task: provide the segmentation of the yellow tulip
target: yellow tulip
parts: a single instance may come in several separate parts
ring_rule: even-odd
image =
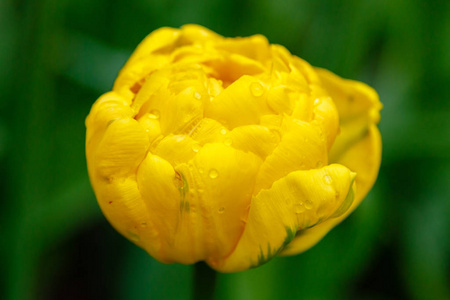
[[[269,44],[264,36],[259,35],[243,38],[225,38],[198,25],[186,25],[180,29],[162,28],[153,32],[142,41],[120,72],[111,91],[101,96],[93,106],[87,119],[86,152],[90,179],[99,204],[108,221],[122,234],[161,262],[190,264],[203,260],[220,272],[236,272],[261,265],[276,255],[293,255],[309,249],[356,208],[374,184],[379,169],[381,153],[381,138],[377,127],[381,105],[375,90],[362,83],[343,79],[328,71],[312,67],[305,61],[291,54],[282,46]]]

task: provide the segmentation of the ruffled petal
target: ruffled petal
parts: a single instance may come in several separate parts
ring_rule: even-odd
[[[156,257],[159,260],[165,262],[171,262],[176,232],[179,230],[179,220],[181,200],[182,193],[180,191],[182,184],[180,185],[174,169],[170,163],[156,155],[149,153],[139,167],[137,174],[137,181],[139,189],[153,224],[155,228],[157,228],[161,243],[160,251]],[[193,262],[187,257],[179,262],[189,263]]]
[[[233,147],[247,152],[251,152],[255,154],[264,159],[271,153],[278,144],[280,140],[280,137],[278,132],[271,130],[264,126],[258,125],[248,125],[234,128],[229,134],[227,138],[229,139],[228,141]]]
[[[290,119],[286,117],[283,121],[282,128],[284,132],[278,145],[266,159],[261,167],[256,184],[255,193],[264,188],[269,188],[273,182],[285,176],[289,173],[298,170],[304,170],[318,168],[328,164],[327,151],[325,143],[319,133],[319,128],[309,123],[294,119]]]
[[[125,178],[115,179],[108,181],[97,181],[95,187],[95,193],[99,204],[102,211],[108,220],[114,227],[119,232],[128,239],[139,246],[145,249],[149,254],[161,261],[160,255],[161,245],[158,232],[157,232],[144,202],[138,188],[135,176]]]
[[[145,131],[135,119],[119,119],[112,122],[108,127],[99,143],[98,147],[90,155],[89,163],[90,173],[95,178],[99,177],[105,180],[111,180],[112,178],[125,177],[135,173],[138,166],[144,158],[149,146],[149,141]]]
[[[330,152],[330,162],[338,163],[344,165],[357,174],[356,181],[356,193],[354,202],[345,214],[337,218],[329,220],[312,228],[300,231],[295,238],[281,254],[286,255],[292,255],[300,253],[312,247],[326,235],[329,231],[343,220],[357,207],[367,194],[375,182],[381,162],[381,137],[376,124],[379,120],[379,111],[382,106],[375,91],[363,83],[343,79],[326,70],[316,69],[325,87],[335,103],[339,113],[340,123],[340,132]]]
[[[355,174],[342,165],[331,165],[318,169],[292,172],[274,183],[270,189],[262,191],[253,198],[245,230],[236,248],[229,257],[219,260],[209,260],[208,263],[214,268],[222,272],[235,272],[258,266],[268,261],[287,245],[294,237],[298,229],[310,227],[342,213],[346,210],[352,201]]]

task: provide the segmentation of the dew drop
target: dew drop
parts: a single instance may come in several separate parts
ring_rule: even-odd
[[[314,105],[319,105],[321,101],[319,98],[316,98],[314,101]]]
[[[147,134],[150,130],[148,129],[146,129]]]
[[[226,146],[230,146],[232,144],[232,140],[230,138],[226,138],[224,141],[224,143]]]
[[[159,119],[160,115],[160,112],[158,110],[154,109],[150,111],[149,118],[154,119]]]
[[[264,89],[262,85],[258,82],[254,82],[250,84],[250,90],[253,96],[258,97],[262,96],[264,92]]]
[[[194,94],[194,98],[198,100],[200,100],[202,97],[200,93],[196,92]]]
[[[147,227],[147,223],[145,222],[141,222],[140,226],[141,224],[141,228],[142,226],[143,228]]]
[[[195,142],[192,146],[192,150],[195,152],[198,152],[200,149],[200,145],[196,143]]]
[[[331,176],[329,175],[325,175],[323,178],[326,184],[332,184],[332,180],[333,181]]]
[[[175,137],[176,142],[180,142],[184,140],[185,140],[186,136],[182,135],[179,135]]]
[[[204,173],[204,170],[201,168],[199,168],[198,171],[201,175],[202,174]]]
[[[322,161],[319,161],[316,163],[316,167],[319,168],[323,167],[323,165],[324,165]]]
[[[303,213],[305,211],[305,207],[303,203],[304,202],[300,202],[296,204],[295,207],[295,213],[298,214]]]
[[[308,208],[308,210],[312,208],[313,206],[313,204],[310,200],[306,200],[308,201],[305,201],[304,205],[307,210]]]
[[[211,169],[209,172],[209,177],[213,179],[217,178],[219,174],[217,170],[215,169]]]
[[[221,134],[224,135],[228,132],[227,131],[225,128],[222,128],[220,131]]]
[[[225,209],[224,207],[220,207],[218,210],[219,215],[220,214],[224,213]]]

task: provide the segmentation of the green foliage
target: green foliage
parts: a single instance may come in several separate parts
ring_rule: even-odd
[[[314,248],[299,256],[278,258],[260,267],[238,274],[221,274],[218,279],[217,299],[386,299],[449,299],[450,241],[449,197],[450,167],[450,83],[450,5],[448,1],[402,0],[395,1],[267,0],[155,1],[59,0],[2,0],[0,4],[0,174],[0,234],[0,299],[190,299],[192,266],[160,264],[115,232],[101,214],[88,182],[84,154],[84,119],[96,98],[110,89],[117,73],[135,46],[151,31],[162,26],[180,26],[186,23],[198,23],[227,36],[239,36],[260,33],[316,66],[327,68],[342,76],[365,81],[377,90],[384,105],[380,127],[383,138],[383,162],[377,185],[358,210]]]

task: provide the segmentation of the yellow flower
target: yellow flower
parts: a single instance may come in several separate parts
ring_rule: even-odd
[[[373,185],[380,165],[381,139],[377,126],[381,105],[375,90],[362,83],[343,79],[326,70],[314,68],[279,45],[271,45],[264,36],[258,35],[245,38],[225,38],[198,25],[185,25],[181,29],[161,28],[152,33],[142,41],[118,75],[112,91],[101,96],[93,106],[86,120],[87,131],[86,150],[90,179],[102,211],[116,229],[161,262],[190,264],[203,260],[220,272],[235,272],[258,266],[275,256],[297,254],[311,247],[355,209]]]

